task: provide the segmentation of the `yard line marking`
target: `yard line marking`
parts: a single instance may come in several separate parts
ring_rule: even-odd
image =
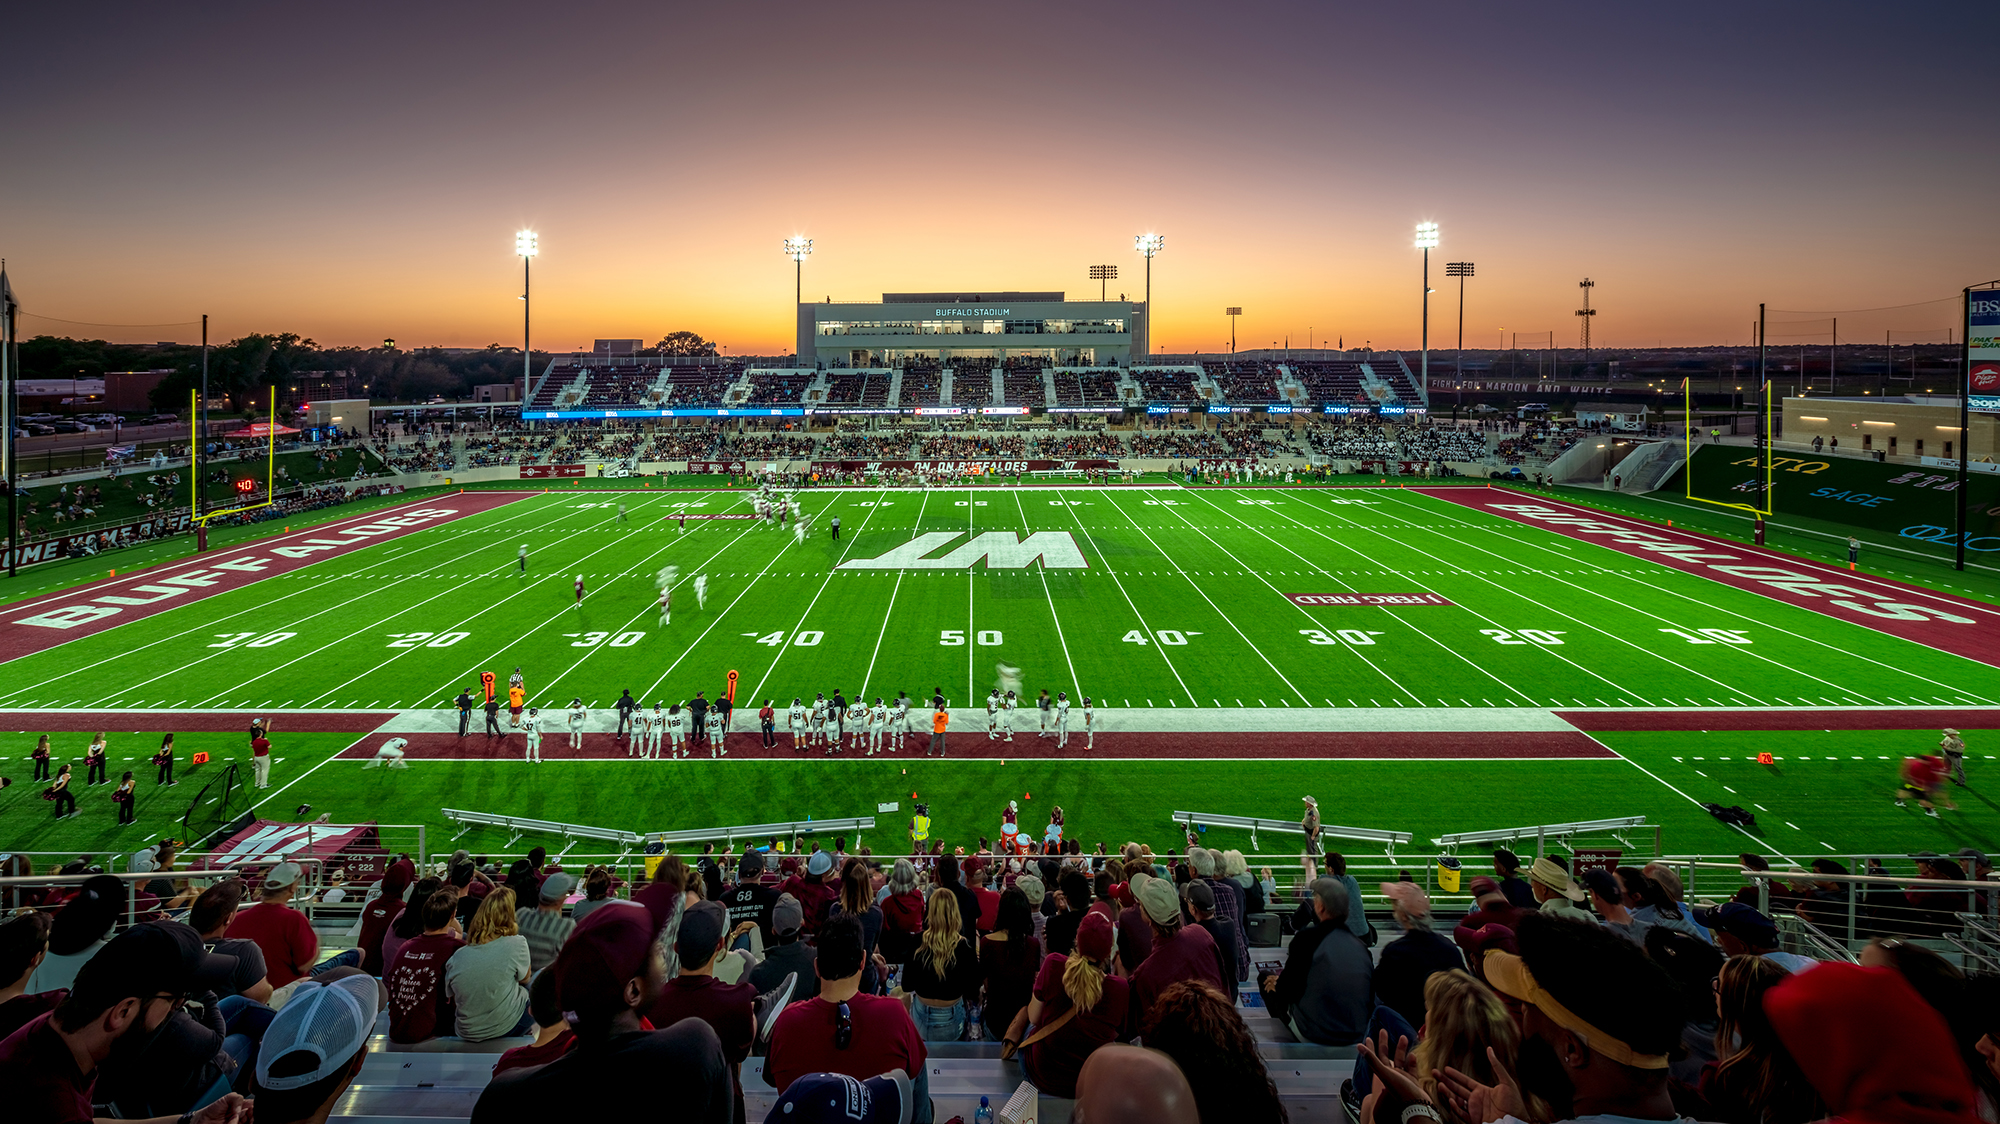
[[[1080,514],[1065,505],[1090,549],[1103,565],[1105,573],[1111,577],[1141,628],[1149,636],[1155,635],[1120,578],[1117,571],[1109,562],[1110,556],[1098,546],[1095,539],[1081,521]],[[1162,646],[1156,642],[1148,645],[1161,658],[1184,692],[1194,702],[1194,696]]]
[[[207,696],[204,700],[226,697],[231,694],[258,681],[268,675],[299,662],[355,637],[368,629],[377,628],[391,620],[401,613],[446,595],[453,591],[451,587],[447,587],[441,591],[404,608],[397,613],[386,616],[354,630],[329,642],[275,666],[266,666],[254,677]],[[135,689],[174,675],[183,674],[200,663],[239,651],[236,647],[215,651],[145,680],[128,686],[127,690]],[[322,615],[347,607],[352,603],[352,599],[337,602],[306,616],[294,619],[280,628],[294,628]],[[421,570],[416,573],[392,582],[381,589],[391,589],[405,582],[428,576],[435,578],[435,575],[428,575],[426,571]],[[490,574],[515,564],[510,561],[488,572]],[[439,564],[453,564],[464,559],[451,559]],[[496,507],[495,511],[504,510]],[[101,701],[97,705],[103,705]],[[338,559],[327,559],[333,561]]]
[[[869,663],[863,678],[863,693],[867,692],[872,681],[872,674],[878,658],[883,638],[887,633],[894,606],[906,570],[899,568],[892,591]],[[917,526],[921,527],[928,499],[928,492],[920,500],[920,505],[917,517]]]
[[[868,509],[862,523],[847,540],[847,545],[842,550],[839,556],[830,568],[818,589],[797,622],[788,633],[792,635],[796,634],[810,616],[811,611],[832,581],[835,575],[843,573],[839,567],[846,560],[848,553],[852,550],[855,543],[863,532],[875,513],[881,510],[882,506],[880,499],[886,493],[886,489],[879,489],[874,492],[876,499]],[[783,657],[794,645],[787,644],[780,648],[769,667],[765,671],[757,685],[749,694],[753,698],[762,696],[763,689]],[[735,601],[730,605],[733,609]],[[690,645],[690,652],[694,646]],[[680,662],[677,658],[676,665]],[[662,681],[665,677],[663,672]],[[971,510],[970,505],[967,510]],[[746,586],[746,591],[750,588]],[[684,653],[682,658],[686,658]]]
[[[1474,573],[1458,566],[1459,571],[1469,576],[1474,577],[1488,585],[1540,607],[1545,611],[1568,620],[1577,625],[1673,666],[1693,676],[1707,680],[1727,689],[1730,685],[1643,646],[1637,642],[1595,624],[1588,620],[1563,611],[1526,594]],[[1590,671],[1574,661],[1548,647],[1537,645],[1543,650],[1621,691],[1625,691],[1637,695],[1644,701],[1645,695],[1613,682],[1601,674]],[[1361,528],[1406,548],[1448,564],[1454,564],[1412,544],[1394,539],[1383,532],[1367,528]],[[1423,529],[1417,522],[1389,512],[1382,512],[1386,516],[1414,529]],[[1505,560],[1503,556],[1479,546],[1471,541],[1454,539],[1453,541],[1498,558]],[[1641,610],[1642,615],[1651,616],[1658,621],[1667,619]],[[1308,506],[1315,506],[1308,497],[1301,497],[1301,502]],[[1347,518],[1337,512],[1327,512],[1340,520]],[[1475,612],[1482,619],[1491,619]],[[1568,586],[1575,583],[1562,582]],[[1751,698],[1759,698],[1752,694]]]
[[[195,627],[165,636],[134,647],[124,648],[108,656],[85,665],[64,670],[53,678],[38,686],[58,681],[63,678],[81,673],[158,645],[167,643],[197,634],[205,634],[205,630],[213,626],[247,614],[260,614],[268,612],[273,605],[296,596],[318,591],[324,583],[300,583],[300,588],[284,593],[243,609],[219,617],[207,618]],[[336,561],[343,557],[353,557],[349,554],[316,561],[286,574],[255,581],[217,595],[222,597],[241,589],[246,589],[298,575],[304,575],[314,566],[326,561]],[[445,536],[425,546],[411,548],[407,553],[412,555],[441,546],[451,545],[451,537]],[[427,535],[433,531],[443,530],[442,526],[415,531],[388,542],[409,541]],[[465,522],[469,523],[477,520],[484,516],[505,512],[511,505],[503,505],[466,517]],[[243,544],[239,549],[260,548],[266,544],[282,541],[281,539],[257,540]],[[163,613],[151,618],[143,618],[130,622],[130,625],[138,625],[150,620],[164,618],[167,614]],[[423,571],[398,580],[409,580],[422,575]],[[5,705],[21,705],[10,700]],[[355,576],[343,574],[336,577],[345,578]],[[473,529],[469,527],[460,527],[461,531]],[[78,640],[89,639],[80,636]],[[309,532],[316,534],[321,532]]]
[[[415,648],[397,650],[396,654],[329,690],[321,693],[308,700],[308,704],[320,698],[324,698],[356,682],[375,674],[410,652],[422,650]],[[487,613],[506,604],[505,599],[484,606],[450,626],[447,631],[468,623]],[[574,564],[563,566],[564,573],[570,570],[572,565],[580,564],[583,560],[622,544],[616,540],[605,544],[575,560]],[[566,606],[546,620],[531,633],[563,619],[565,615],[573,610]],[[500,657],[505,648],[496,651],[472,666],[475,668]],[[639,506],[647,506],[659,500],[655,499]],[[606,519],[615,519],[615,514],[609,514]],[[462,681],[462,675],[453,679]]]
[[[1520,691],[1515,686],[1501,679],[1494,673],[1473,660],[1465,654],[1457,651],[1434,636],[1420,628],[1410,624],[1406,618],[1399,617],[1395,617],[1398,624],[1404,627],[1409,627],[1412,631],[1430,641],[1441,650],[1446,652],[1478,671],[1511,693],[1525,693]],[[1288,547],[1262,530],[1244,520],[1240,516],[1236,516],[1237,520],[1245,526],[1288,553],[1292,553],[1295,557],[1299,557],[1309,565],[1314,565],[1316,569],[1320,569],[1320,573],[1326,573],[1325,569],[1321,569],[1309,559]],[[1340,545],[1338,540],[1315,527],[1305,523],[1297,518],[1281,512],[1276,512],[1282,517],[1287,519],[1292,522],[1309,530],[1323,538]],[[1386,678],[1390,678],[1386,672],[1384,672],[1365,656],[1352,646],[1343,644],[1342,647],[1348,648],[1371,667]],[[1317,618],[1312,617],[1312,614],[1303,607],[1294,605],[1298,611],[1316,624],[1319,623]],[[1395,684],[1399,690],[1403,690],[1422,705],[1421,699],[1391,679],[1391,682]],[[1232,514],[1205,496],[1201,497],[1218,510],[1228,514]],[[1495,623],[1488,619],[1475,612],[1472,614],[1491,624]],[[1615,688],[1623,689],[1621,686],[1606,679],[1605,682]],[[1352,591],[1354,587],[1351,584],[1344,582],[1340,583]],[[1578,666],[1579,670],[1583,670],[1588,674],[1596,675],[1595,674],[1572,663],[1572,666]],[[1274,592],[1278,592],[1274,586],[1272,588]],[[1381,611],[1388,613],[1387,608]],[[1565,662],[1573,662],[1566,659]],[[1596,676],[1602,680],[1602,676]],[[1265,584],[1269,585],[1268,581]]]
[[[1771,630],[1815,646],[1838,652],[1844,656],[1854,657],[1882,668],[1947,689],[1958,689],[1922,674],[1904,669],[1887,662],[1871,657],[1857,648],[1853,650],[1843,648],[1813,636],[1796,632],[1747,613],[1715,605],[1687,593],[1682,592],[1668,585],[1663,585],[1653,581],[1639,580],[1639,576],[1647,571],[1620,571],[1599,563],[1591,562],[1602,573],[1618,573],[1623,576],[1637,580],[1639,584],[1658,592],[1665,593],[1712,612],[1718,609],[1733,618]],[[1808,672],[1785,665],[1772,658],[1759,656],[1764,660],[1786,670],[1796,671],[1830,687],[1835,685]],[[1573,583],[1563,583],[1606,600],[1610,600],[1622,606],[1628,603],[1614,599],[1611,594]],[[1446,516],[1463,526],[1474,528],[1479,526],[1457,512],[1443,512]],[[1508,535],[1522,545],[1530,546],[1548,551],[1546,546],[1527,537]],[[1404,497],[1392,497],[1396,502],[1425,511],[1421,505],[1415,504]],[[1666,574],[1683,574],[1687,572],[1662,566],[1658,568],[1662,576]],[[1644,613],[1656,619],[1673,623],[1669,618],[1650,613]],[[1981,696],[1983,702],[1990,705],[1996,700]],[[1506,531],[1506,527],[1495,527],[1495,531]],[[1724,584],[1714,582],[1710,579],[1702,579],[1713,584]],[[1688,574],[1687,576],[1701,578],[1696,574]],[[1485,552],[1482,547],[1483,553],[1494,554],[1491,550]],[[1936,652],[1944,649],[1931,648]],[[1810,608],[1803,611],[1811,612]],[[1947,652],[1948,655],[1957,655]]]

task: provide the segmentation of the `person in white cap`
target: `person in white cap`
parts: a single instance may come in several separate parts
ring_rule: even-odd
[[[1965,745],[1958,729],[1943,729],[1940,748],[1946,763],[1948,776],[1953,783],[1961,787],[1966,785],[1964,766]]]
[[[407,739],[398,737],[390,739],[379,748],[375,756],[364,768],[407,768],[405,757],[405,750],[408,744]]]
[[[304,915],[289,904],[304,873],[299,864],[281,861],[269,869],[262,885],[258,903],[238,910],[224,934],[229,939],[253,941],[264,955],[267,978],[273,988],[279,988],[311,974],[319,948],[317,935]]]
[[[1302,798],[1307,810],[1300,824],[1304,832],[1305,854],[1308,860],[1317,859],[1321,854],[1321,824],[1318,805],[1314,797],[1307,795]]]
[[[372,976],[347,974],[327,982],[311,981],[301,985],[265,1029],[254,1068],[256,1119],[264,1124],[323,1121],[360,1071],[368,1056],[366,1045],[381,1006],[381,986]]]

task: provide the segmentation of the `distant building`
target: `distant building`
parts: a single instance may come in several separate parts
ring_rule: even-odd
[[[797,307],[798,355],[801,363],[830,367],[901,367],[913,360],[948,366],[973,359],[998,367],[1008,360],[1040,361],[1045,366],[1125,366],[1148,353],[1144,302],[1120,301],[1068,301],[1064,292],[993,292],[884,293],[881,303],[851,302],[801,304]]]
[[[504,383],[474,385],[472,389],[471,401],[478,403],[507,403],[520,401],[520,379]]]
[[[173,374],[173,368],[113,372],[106,372],[104,379],[104,399],[108,410],[120,413],[152,412],[154,408],[152,393],[164,379]],[[174,404],[169,404],[168,409],[172,409]]]
[[[596,339],[592,350],[595,355],[634,355],[643,348],[643,339]]]

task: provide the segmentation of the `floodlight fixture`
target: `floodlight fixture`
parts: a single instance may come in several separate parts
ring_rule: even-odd
[[[1108,293],[1107,281],[1118,277],[1118,267],[1114,264],[1099,264],[1089,266],[1089,279],[1100,280],[1100,301],[1106,300]]]
[[[1145,354],[1150,356],[1152,352],[1150,337],[1150,327],[1153,317],[1153,307],[1150,296],[1150,267],[1152,258],[1164,248],[1164,234],[1149,233],[1135,236],[1135,250],[1143,255],[1146,261],[1146,337]]]
[[[1164,235],[1152,233],[1135,236],[1135,249],[1149,259],[1164,249]]]
[[[1439,225],[1433,221],[1417,224],[1416,230],[1415,247],[1422,249],[1436,248],[1439,244]]]
[[[539,250],[538,233],[523,228],[516,233],[515,253],[523,259],[523,292],[520,298],[523,302],[524,332],[523,339],[524,387],[532,385],[531,312],[531,263]]]
[[[802,304],[802,263],[813,253],[813,239],[799,236],[785,238],[783,245],[785,255],[795,262],[795,304]]]
[[[795,236],[784,239],[784,251],[787,256],[796,262],[801,263],[813,253],[813,239]]]
[[[515,251],[517,255],[526,258],[531,258],[538,255],[538,234],[530,230],[522,230],[517,232],[516,237]]]

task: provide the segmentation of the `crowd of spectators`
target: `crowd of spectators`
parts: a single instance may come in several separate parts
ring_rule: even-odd
[[[1307,442],[1312,452],[1334,458],[1358,460],[1395,460],[1401,458],[1397,442],[1374,424],[1353,425],[1341,424],[1312,425],[1306,432]]]
[[[778,1099],[771,1120],[878,1119],[822,1114],[828,1092],[888,1105],[890,1118],[933,1124],[927,1062],[936,1042],[998,1038],[1042,1093],[1073,1099],[1084,1120],[1284,1121],[1289,1114],[1234,996],[1244,982],[1299,1042],[1355,1048],[1360,1056],[1341,1094],[1358,1124],[1567,1124],[1572,1121],[1966,1124],[1989,1118],[2000,1087],[2000,977],[1970,974],[1910,939],[1874,939],[1851,965],[1780,952],[1773,920],[1743,900],[1693,907],[1669,865],[1584,870],[1496,851],[1493,875],[1469,879],[1472,908],[1454,925],[1408,876],[1379,888],[1392,909],[1379,936],[1341,855],[1326,855],[1288,915],[1292,938],[1275,970],[1252,971],[1246,924],[1287,910],[1267,869],[1253,878],[1241,853],[1191,847],[1172,856],[1132,843],[1111,854],[930,854],[892,860],[773,841],[770,847],[663,857],[642,885],[623,886],[608,868],[587,868],[581,885],[539,850],[502,868],[461,851],[432,871],[399,856],[363,897],[355,947],[329,954],[298,907],[302,868],[281,861],[254,888],[235,878],[195,890],[176,886],[170,843],[139,850],[134,888],[101,873],[69,886],[10,891],[20,909],[0,924],[0,1088],[18,1119],[75,1124],[107,1116],[214,1124],[265,1124],[322,1119],[363,1065],[381,1013],[395,1043],[505,1041],[472,1121],[544,1121],[585,1097],[598,1115],[741,1121],[751,1056]],[[1791,909],[1807,911],[1837,872],[1817,868],[1782,888]],[[1967,863],[1928,855],[1929,878],[1991,876],[1976,854]],[[364,890],[343,882],[321,900]]]
[[[1024,457],[1028,455],[1028,440],[1024,435],[1008,433],[988,433],[971,436],[928,435],[921,438],[917,448],[917,456],[922,459],[956,460],[989,457]]]
[[[1430,424],[1403,427],[1398,434],[1403,459],[1415,461],[1480,461],[1487,456],[1487,446],[1485,436],[1476,430],[1452,425]]]

